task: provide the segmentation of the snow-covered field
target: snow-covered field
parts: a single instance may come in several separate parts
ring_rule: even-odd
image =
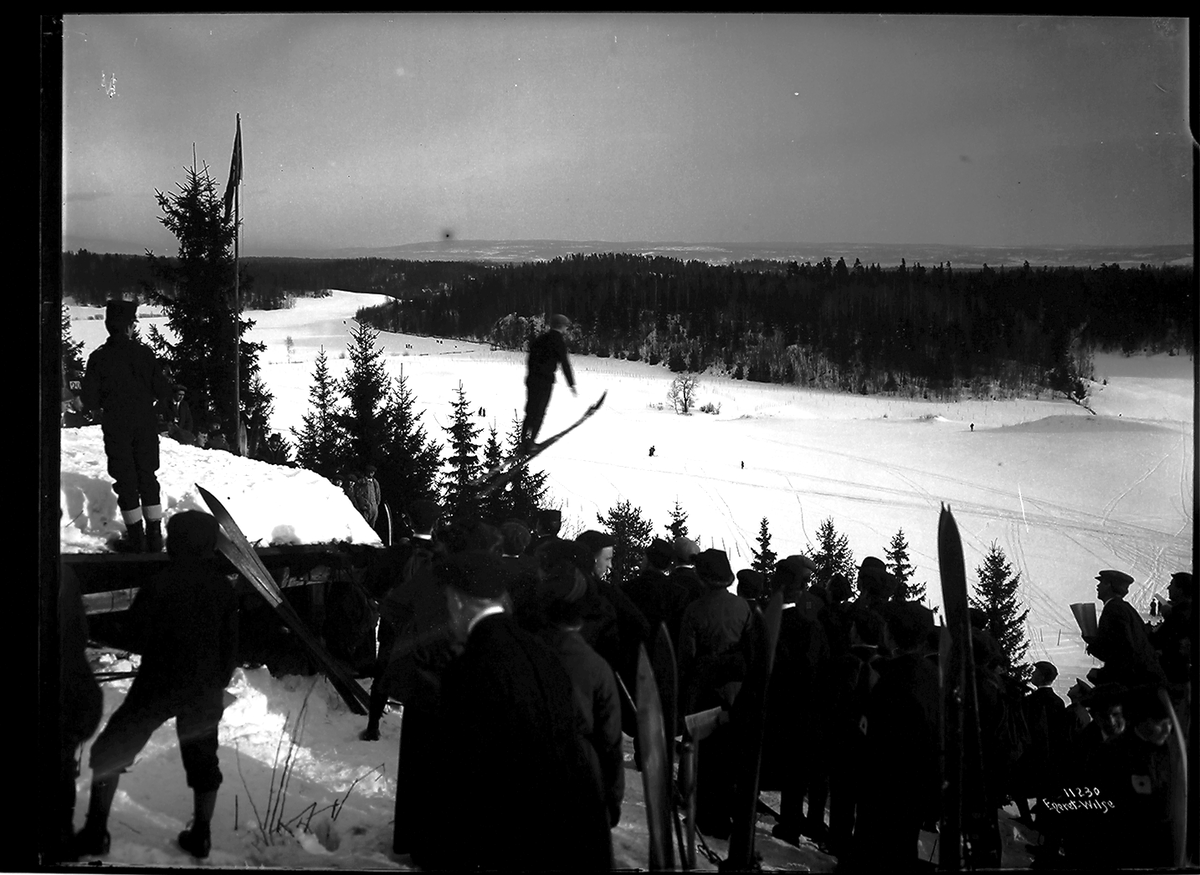
[[[963,537],[969,578],[994,540],[1021,574],[1032,659],[1050,659],[1060,667],[1060,694],[1095,663],[1083,651],[1068,604],[1094,599],[1094,576],[1100,568],[1119,568],[1136,577],[1129,600],[1144,611],[1175,570],[1191,568],[1193,552],[1195,363],[1187,357],[1097,357],[1091,413],[1058,400],[931,402],[839,395],[703,376],[698,401],[720,406],[719,414],[674,415],[666,401],[669,371],[621,360],[574,357],[578,399],[559,381],[543,431],[557,431],[606,389],[608,402],[590,423],[539,457],[553,500],[562,504],[566,534],[598,526],[596,515],[627,498],[661,531],[677,498],[702,545],[725,548],[735,569],[749,566],[761,518],[768,518],[774,550],[782,556],[809,546],[821,521],[831,517],[858,559],[883,553],[894,532],[904,529],[916,574],[937,606],[936,526],[941,502],[951,505]],[[212,861],[216,864],[359,868],[404,866],[389,853],[398,720],[385,718],[382,742],[358,742],[359,723],[320,680],[310,702],[287,812],[339,800],[353,780],[382,765],[353,788],[323,847],[315,838],[268,846],[255,837],[250,799],[263,808],[281,730],[294,719],[312,679],[271,679],[262,672],[240,671],[231,690],[240,697],[222,722],[222,768],[227,777],[218,808]],[[227,502],[253,541],[374,539],[337,488],[314,476],[162,441],[166,515],[201,504],[192,484],[203,484]],[[471,407],[505,435],[524,404],[523,355],[457,341],[381,334],[389,372],[406,374],[432,436],[442,439],[453,391],[461,380]],[[325,299],[299,299],[293,309],[258,313],[251,338],[266,343],[261,376],[275,396],[274,428],[288,437],[306,411],[314,357],[324,347],[334,376],[344,373],[352,314],[382,296],[337,293]],[[168,847],[191,813],[172,728],[164,726],[122,784],[112,818],[113,862],[185,865],[190,859]],[[84,431],[63,433],[63,550],[93,550],[119,530],[111,487]],[[645,832],[639,780],[631,772],[624,817],[614,833],[619,864],[645,867]],[[764,836],[759,846],[772,867],[826,869],[831,862],[812,849],[793,849]],[[85,343],[85,356],[105,338],[100,309],[72,307],[72,337]],[[108,710],[119,703],[128,681],[105,685]],[[89,771],[80,776],[78,823],[82,820]],[[145,312],[144,324],[163,319]]]

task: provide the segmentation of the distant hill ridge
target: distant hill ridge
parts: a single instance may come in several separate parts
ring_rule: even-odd
[[[440,261],[476,261],[510,263],[551,260],[577,253],[621,252],[719,264],[757,260],[809,262],[842,258],[852,267],[856,258],[865,265],[896,266],[902,261],[929,266],[947,262],[958,268],[1020,266],[1027,260],[1032,266],[1096,266],[1115,263],[1125,267],[1193,264],[1194,250],[1192,243],[1137,246],[1018,246],[998,247],[937,244],[774,243],[685,243],[681,242],[570,240],[469,240],[449,239],[378,247],[325,248],[300,251],[272,248],[259,251],[252,241],[242,255],[246,257],[365,258]],[[144,254],[144,248],[115,242],[66,238],[63,251],[76,251],[83,248],[96,253]]]
[[[977,246],[885,244],[715,243],[578,241],[556,240],[446,240],[386,247],[362,247],[334,250],[329,257],[511,262],[546,261],[579,253],[621,252],[719,264],[755,260],[814,262],[827,258],[844,258],[851,267],[857,257],[865,266],[876,262],[884,267],[899,265],[902,258],[910,265],[918,263],[928,266],[950,261],[956,267],[1020,266],[1026,261],[1035,266],[1082,266],[1119,263],[1123,266],[1175,264],[1191,265],[1194,255],[1192,244],[1141,246],[984,247]]]

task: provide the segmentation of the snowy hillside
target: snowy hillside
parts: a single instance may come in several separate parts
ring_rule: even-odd
[[[932,402],[830,394],[703,375],[698,401],[719,406],[719,413],[677,416],[665,405],[669,371],[614,359],[573,358],[580,396],[574,399],[559,380],[544,428],[557,431],[606,389],[608,402],[590,423],[538,458],[554,501],[562,505],[566,535],[597,526],[596,515],[627,498],[662,532],[676,498],[686,511],[692,537],[727,550],[735,570],[749,566],[761,518],[769,519],[773,549],[781,555],[805,549],[826,517],[847,537],[856,558],[882,555],[892,535],[903,527],[918,581],[927,582],[929,602],[939,604],[935,537],[939,505],[950,502],[962,533],[969,579],[994,541],[1021,575],[1031,659],[1052,659],[1060,668],[1059,694],[1097,663],[1084,653],[1068,604],[1094,599],[1094,576],[1100,568],[1122,568],[1136,577],[1129,600],[1144,611],[1173,571],[1192,567],[1194,504],[1194,362],[1187,358],[1099,356],[1091,405],[1097,416],[1062,400]],[[262,811],[283,726],[295,719],[312,678],[271,679],[262,671],[239,671],[231,690],[239,697],[222,726],[221,765],[226,777],[217,813],[213,864],[295,867],[397,868],[389,851],[398,721],[385,717],[382,742],[359,742],[362,719],[349,715],[322,680],[310,701],[288,813],[340,799],[354,779],[384,765],[355,786],[333,828],[332,853],[313,838],[268,846],[255,837],[251,798]],[[204,506],[194,487],[199,482],[224,501],[251,538],[264,544],[377,539],[338,489],[318,476],[163,440],[161,477],[166,513]],[[524,405],[523,355],[457,341],[381,334],[388,372],[406,375],[431,436],[443,440],[454,389],[461,381],[472,409],[487,408],[478,423],[505,433]],[[251,339],[266,343],[261,375],[275,396],[273,428],[288,438],[307,409],[314,356],[324,347],[335,379],[345,372],[350,322],[357,307],[378,303],[378,296],[337,293],[324,299],[299,299],[292,309],[257,313]],[[191,814],[172,727],[162,728],[121,786],[112,821],[114,863],[187,865],[189,861],[162,850]],[[96,552],[121,529],[95,428],[62,432],[63,551]],[[646,866],[645,831],[639,779],[631,771],[622,822],[613,833],[619,863]],[[827,871],[833,863],[810,847],[798,850],[761,836],[760,847],[771,865]],[[105,337],[98,309],[72,307],[71,335],[90,353]],[[120,702],[129,681],[106,684],[106,714]],[[90,774],[86,767],[78,783],[80,823]],[[1020,831],[1005,836],[1020,847]],[[144,323],[162,319],[144,310]]]

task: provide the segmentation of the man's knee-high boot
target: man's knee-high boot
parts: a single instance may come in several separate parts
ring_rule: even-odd
[[[181,848],[198,858],[208,857],[211,847],[211,822],[215,809],[218,790],[196,791],[194,795],[194,813],[192,825],[178,835],[178,842]]]
[[[77,835],[75,841],[75,852],[77,856],[95,856],[107,854],[110,846],[110,836],[107,829],[107,822],[118,783],[118,777],[114,776],[108,778],[94,779],[91,786],[89,806],[84,827]]]

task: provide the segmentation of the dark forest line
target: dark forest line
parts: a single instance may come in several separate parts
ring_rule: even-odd
[[[1059,391],[1078,394],[1096,351],[1193,353],[1193,266],[989,268],[962,270],[947,264],[883,268],[826,259],[816,263],[750,262],[718,266],[657,256],[604,253],[517,264],[352,259],[243,258],[245,307],[261,309],[286,306],[290,296],[339,289],[387,294],[396,300],[359,311],[358,317],[379,330],[463,338],[519,350],[553,312],[565,313],[574,323],[566,338],[572,352],[660,364],[678,372],[718,369],[740,378],[863,393],[1009,395]],[[152,279],[146,256],[64,254],[64,296],[98,305],[114,294],[136,295]]]

